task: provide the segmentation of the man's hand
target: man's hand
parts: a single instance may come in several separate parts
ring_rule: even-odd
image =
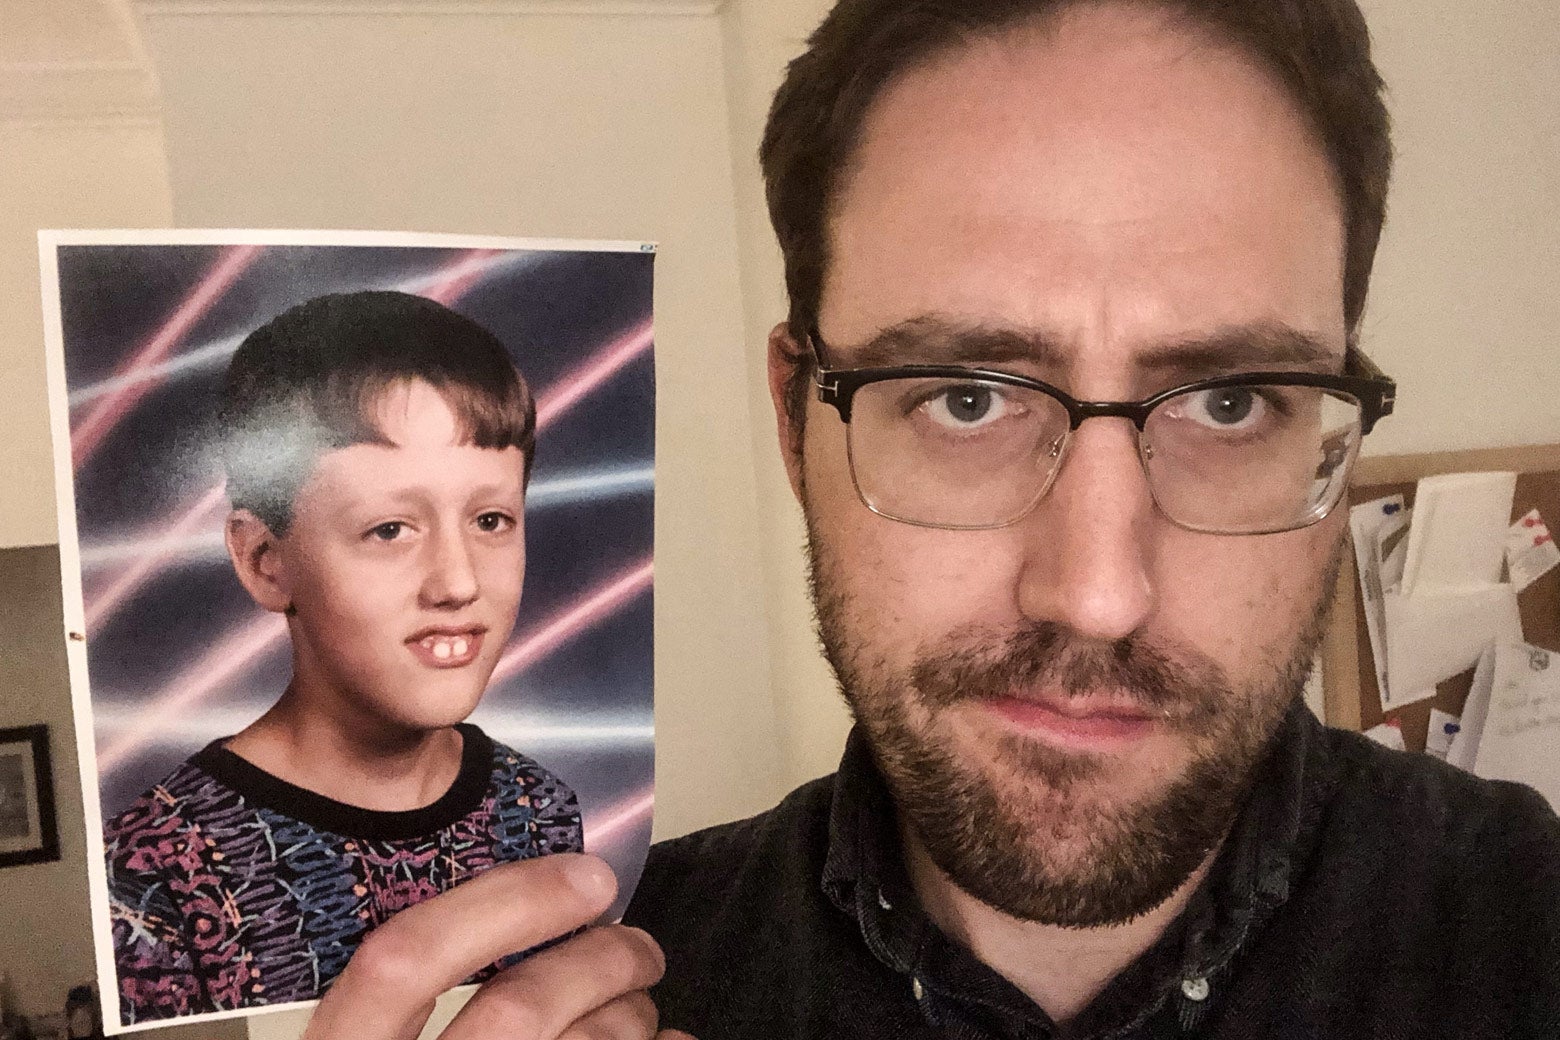
[[[497,959],[569,933],[599,917],[616,897],[616,881],[606,864],[591,856],[562,854],[498,866],[433,899],[403,911],[368,936],[315,1011],[303,1040],[416,1040],[438,996]],[[443,1032],[440,1040],[635,1040],[689,1038],[670,1032],[657,1033],[657,1012],[646,991],[665,972],[660,947],[643,931],[615,925],[593,929],[530,957],[486,982]]]

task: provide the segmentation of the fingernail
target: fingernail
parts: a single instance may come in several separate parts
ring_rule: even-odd
[[[590,856],[582,856],[570,863],[566,872],[569,883],[583,896],[594,903],[610,898],[616,883],[615,878],[610,868],[603,860]]]
[[[658,969],[663,975],[666,969],[666,963],[664,951],[650,934],[639,929],[634,929],[639,935],[640,940],[660,967]]]

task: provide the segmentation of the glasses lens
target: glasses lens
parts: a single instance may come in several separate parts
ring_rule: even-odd
[[[1246,385],[1189,391],[1159,403],[1147,419],[1142,440],[1143,458],[1156,504],[1171,520],[1187,528],[1216,533],[1261,533],[1297,529],[1323,518],[1341,498],[1361,437],[1361,409],[1358,400],[1347,394],[1309,386]]]
[[[850,460],[857,487],[868,506],[884,515],[911,523],[952,528],[981,528],[1005,525],[1028,511],[1047,489],[1070,426],[1066,408],[1042,391],[983,380],[943,378],[897,378],[865,384],[855,394],[849,431]]]

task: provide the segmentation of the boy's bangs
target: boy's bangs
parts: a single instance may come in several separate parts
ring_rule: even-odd
[[[321,454],[356,444],[393,444],[385,434],[383,408],[386,395],[397,387],[423,381],[438,391],[456,419],[463,443],[482,448],[520,448],[523,458],[523,479],[530,480],[536,420],[533,396],[505,347],[488,329],[432,300],[397,292],[367,291],[320,296],[289,309],[246,337],[228,367],[219,417],[230,500],[236,509],[251,509],[279,535],[290,525],[292,501]]]
[[[418,381],[429,383],[440,395],[454,416],[460,435],[460,443],[486,449],[519,448],[526,457],[527,476],[535,434],[535,407],[527,386],[516,376],[497,385],[476,385],[448,379],[388,374],[376,378],[350,381],[332,379],[315,403],[320,424],[331,433],[328,440],[341,447],[357,443],[393,444],[382,428],[384,400],[396,389]]]

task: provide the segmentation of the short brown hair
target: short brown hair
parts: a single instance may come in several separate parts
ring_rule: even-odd
[[[829,258],[828,223],[870,105],[901,75],[962,44],[1083,5],[1087,0],[840,0],[810,38],[807,50],[792,62],[773,103],[760,152],[770,216],[784,256],[791,334],[800,344],[816,323]],[[1389,116],[1383,97],[1383,82],[1371,58],[1368,28],[1355,0],[1137,0],[1178,14],[1256,57],[1275,74],[1308,119],[1326,153],[1343,199],[1346,233],[1343,307],[1349,331],[1356,334],[1364,309],[1374,257],[1384,220],[1392,160]],[[802,419],[808,369],[802,364],[786,401],[794,423]]]
[[[421,379],[439,392],[459,423],[465,442],[480,448],[520,448],[523,459],[523,479],[528,481],[534,455],[536,415],[533,395],[502,343],[484,326],[432,300],[400,292],[368,291],[320,296],[288,309],[248,335],[236,351],[225,376],[219,413],[228,493],[233,508],[250,510],[279,536],[290,527],[294,499],[322,453],[360,443],[390,443],[376,424],[375,408],[383,394],[399,383]]]

